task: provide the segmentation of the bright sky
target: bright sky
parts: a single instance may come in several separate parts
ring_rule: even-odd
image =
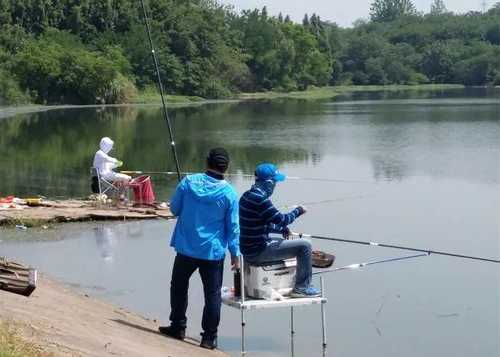
[[[234,5],[236,10],[259,8],[266,6],[270,15],[276,15],[280,12],[290,15],[293,21],[301,22],[305,13],[311,14],[316,13],[324,20],[328,20],[336,23],[343,27],[351,26],[353,21],[360,18],[369,18],[370,5],[374,0],[220,0],[222,3]],[[496,2],[500,0],[444,0],[446,7],[451,11],[458,13],[463,13],[472,10],[478,11],[482,9],[482,3],[485,1],[488,8]],[[428,13],[433,0],[412,0],[419,11]]]

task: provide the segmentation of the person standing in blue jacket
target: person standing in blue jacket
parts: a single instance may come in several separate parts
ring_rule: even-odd
[[[230,251],[232,268],[239,268],[239,226],[238,199],[236,191],[224,178],[230,160],[227,151],[221,147],[210,150],[207,159],[207,172],[186,176],[178,185],[170,203],[170,208],[177,220],[171,243],[177,254],[174,263],[170,290],[171,302],[170,326],[160,326],[159,331],[163,334],[175,338],[184,340],[187,321],[186,312],[188,304],[188,286],[191,275],[198,269],[203,285],[205,305],[203,310],[202,325],[203,332],[200,346],[204,348],[213,349],[217,347],[217,331],[220,320],[221,304],[221,291],[223,276],[223,266],[226,248]]]

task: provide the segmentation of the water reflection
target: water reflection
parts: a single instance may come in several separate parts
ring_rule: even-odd
[[[274,160],[291,176],[348,179],[343,181],[288,180],[278,187],[274,198],[277,206],[288,206],[301,202],[310,203],[309,211],[293,228],[300,231],[321,235],[382,242],[496,258],[500,257],[498,214],[498,197],[500,146],[500,91],[484,94],[482,89],[474,96],[468,90],[422,96],[356,100],[307,102],[301,101],[284,101],[213,104],[199,107],[174,109],[173,114],[182,169],[192,171],[202,167],[206,150],[213,145],[225,145],[233,156],[233,171],[251,172],[258,161]],[[500,352],[500,273],[494,266],[431,255],[423,260],[380,265],[370,269],[326,275],[328,336],[331,355],[352,357],[374,354],[378,356],[498,356]],[[74,196],[87,194],[89,184],[87,172],[100,137],[107,135],[116,140],[117,156],[124,158],[127,168],[160,171],[172,168],[165,126],[157,107],[96,109],[92,108],[55,111],[0,120],[0,193],[60,195]],[[55,230],[0,230],[0,253],[27,262],[57,278],[94,295],[167,323],[169,310],[168,291],[174,255],[168,244],[174,221],[140,222],[67,225]],[[285,310],[248,313],[249,346],[256,356],[289,356],[288,314]],[[297,355],[317,356],[320,352],[319,312],[312,309],[297,309]],[[315,241],[315,248],[335,253],[338,266],[395,256],[395,252],[372,247],[364,247]],[[236,357],[239,345],[239,315],[235,310],[224,308],[220,334],[220,346]],[[202,292],[200,280],[193,279],[190,299],[188,334],[195,337],[199,333],[202,304],[196,302]],[[175,179],[154,176],[156,195],[163,199],[175,184]],[[248,189],[252,180],[239,177],[233,180],[238,193]],[[231,282],[231,273],[226,266],[224,281]]]
[[[101,225],[94,228],[94,233],[97,247],[99,248],[101,258],[105,261],[110,262],[113,260],[113,247],[116,243],[115,237],[111,227],[107,227],[103,225]]]
[[[163,171],[174,168],[166,138],[167,133],[158,108],[139,108],[124,107],[100,109],[69,109],[22,115],[0,121],[0,174],[3,178],[0,188],[0,192],[14,192],[19,195],[40,194],[53,197],[64,196],[78,197],[87,195],[89,191],[88,173],[93,154],[101,137],[108,135],[116,142],[115,155],[124,159],[126,168],[153,171]],[[300,146],[281,148],[274,145],[262,145],[259,133],[269,132],[271,137],[275,133],[268,127],[276,125],[266,118],[254,119],[256,105],[219,104],[201,107],[175,109],[173,114],[182,168],[188,171],[203,167],[205,153],[211,146],[224,144],[231,153],[235,165],[234,169],[247,171],[259,161],[272,160],[279,163],[285,160],[300,161],[306,160],[309,154],[307,150]],[[162,185],[172,186],[166,178],[156,179]],[[241,134],[248,128],[253,135]],[[252,133],[253,126],[257,132]]]
[[[287,100],[213,104],[172,109],[174,127],[182,170],[195,171],[203,167],[205,151],[216,145],[225,145],[233,158],[232,171],[251,173],[256,164],[263,161],[318,166],[328,157],[337,156],[370,161],[374,180],[399,180],[416,175],[443,176],[453,172],[453,177],[459,176],[469,180],[489,181],[498,179],[498,167],[500,127],[500,91],[478,89],[440,92],[404,92],[410,99],[401,99],[401,93],[355,93],[354,98],[372,98],[382,96],[391,100],[345,101],[315,101]],[[74,108],[21,115],[0,120],[0,192],[22,195],[40,194],[52,197],[73,197],[86,196],[89,192],[88,170],[100,137],[111,136],[116,142],[115,155],[124,159],[126,169],[153,171],[173,170],[174,166],[167,141],[166,127],[157,107],[126,107],[104,108]],[[174,178],[159,176],[154,178],[160,197],[165,197],[175,184]],[[331,173],[327,171],[313,175],[342,178],[342,172]]]
[[[340,99],[344,101],[351,99],[359,101],[362,100],[382,100],[399,99],[407,97],[422,99],[429,99],[470,98],[487,97],[500,98],[500,92],[494,88],[488,87],[478,87],[472,88],[461,88],[437,90],[414,90],[409,93],[408,91],[400,91],[396,90],[392,91],[361,91],[342,95]]]

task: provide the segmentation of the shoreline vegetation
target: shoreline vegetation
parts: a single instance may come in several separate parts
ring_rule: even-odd
[[[149,87],[144,90],[138,91],[135,97],[131,98],[128,102],[123,104],[149,104],[162,102],[159,91],[152,87]],[[208,100],[198,96],[178,95],[166,94],[165,97],[167,104],[187,104],[205,102]]]
[[[352,94],[358,92],[387,92],[410,91],[434,91],[456,89],[461,89],[465,86],[458,84],[422,84],[418,85],[362,85],[358,86],[350,85],[319,87],[310,88],[304,91],[282,92],[278,92],[272,91],[268,92],[246,93],[242,93],[237,97],[242,100],[255,99],[276,99],[285,98],[310,100],[334,98],[341,95]]]
[[[419,85],[391,85],[341,86],[313,87],[304,91],[282,92],[273,91],[265,92],[241,93],[233,97],[226,99],[213,100],[195,96],[169,95],[164,96],[168,107],[181,107],[193,105],[200,105],[210,103],[222,103],[230,101],[262,100],[291,99],[311,100],[332,99],[339,96],[362,92],[434,91],[461,89],[466,87],[459,84],[423,84]],[[98,105],[100,104],[82,105],[45,105],[29,104],[6,106],[0,106],[0,119],[20,114],[25,114],[42,111],[71,108],[80,108],[126,106],[157,105],[161,105],[161,98],[159,92],[149,90],[146,92],[141,92],[133,99],[129,103]]]
[[[237,101],[254,100],[295,99],[312,100],[327,99],[332,99],[341,95],[346,95],[358,92],[387,92],[410,91],[434,91],[458,89],[462,89],[466,86],[459,84],[421,84],[419,85],[347,85],[337,86],[311,87],[303,91],[282,92],[278,91],[240,93],[227,99]],[[171,96],[166,96],[167,104],[201,104],[209,102],[217,102],[217,100],[211,100],[199,97],[179,96]],[[141,95],[127,104],[157,104],[161,103],[160,93],[150,91],[145,95]]]
[[[329,87],[356,86],[418,85],[449,83],[470,86],[500,85],[500,1],[481,12],[474,11],[458,14],[448,11],[444,0],[434,0],[430,11],[418,11],[411,0],[371,0],[370,19],[356,21],[351,28],[343,28],[334,23],[322,20],[318,14],[306,14],[301,22],[293,22],[287,14],[270,15],[266,7],[238,12],[217,0],[203,1],[149,0],[150,23],[164,87],[174,103],[179,102],[235,98],[240,93],[259,93],[249,97],[287,96],[278,93],[289,93],[288,97],[328,96]],[[73,105],[143,103],[154,101],[156,76],[140,3],[132,0],[114,1],[90,0],[77,4],[71,0],[6,1],[0,12],[0,105],[31,103],[46,105],[68,104]]]
[[[40,347],[33,343],[23,339],[20,329],[13,321],[0,321],[0,356],[5,357],[48,357],[53,355],[47,354],[42,352]]]

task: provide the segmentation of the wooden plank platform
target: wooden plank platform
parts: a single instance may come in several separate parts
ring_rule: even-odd
[[[168,208],[164,209],[159,209],[152,207],[145,207],[122,206],[118,207],[107,204],[100,204],[94,201],[83,201],[69,200],[67,201],[45,201],[39,206],[34,207],[28,206],[22,206],[22,209],[14,209],[0,210],[0,226],[4,226],[23,225],[28,227],[39,226],[46,224],[57,223],[91,221],[102,220],[125,220],[156,219],[160,218],[169,219],[173,219],[174,217]]]

